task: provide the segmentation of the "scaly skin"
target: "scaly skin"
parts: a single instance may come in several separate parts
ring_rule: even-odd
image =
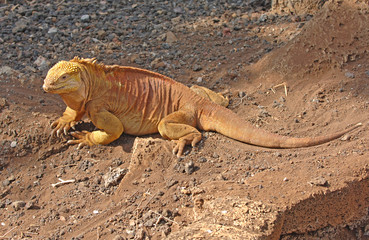
[[[120,137],[123,132],[133,135],[145,135],[159,132],[163,138],[173,140],[177,143],[173,151],[178,157],[182,155],[185,144],[195,146],[201,139],[201,134],[198,129],[208,131],[215,131],[237,140],[254,145],[273,148],[285,148],[306,147],[321,144],[337,138],[361,125],[358,124],[348,129],[331,135],[312,138],[300,138],[288,137],[270,133],[256,128],[244,121],[227,108],[228,99],[206,88],[197,86],[189,88],[163,75],[146,70],[131,67],[97,64],[95,59],[81,59],[77,57],[70,61],[61,61],[50,69],[44,81],[43,89],[47,92],[59,94],[67,105],[66,109],[62,117],[52,123],[53,130],[52,135],[66,134],[86,114],[99,130],[91,132],[84,131],[70,133],[76,139],[68,141],[69,144],[78,144],[78,148],[88,145],[108,144]]]

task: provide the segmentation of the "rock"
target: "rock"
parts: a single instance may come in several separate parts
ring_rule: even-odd
[[[125,169],[117,168],[115,169],[110,171],[103,176],[103,178],[105,182],[105,187],[115,186],[119,184],[120,181],[125,175],[128,171],[128,169]]]
[[[39,56],[34,62],[35,66],[36,64],[40,70],[47,70],[49,67],[50,63],[45,57],[41,56]]]
[[[55,27],[51,27],[50,29],[49,27],[48,34],[53,35],[57,33],[58,31],[59,30]]]
[[[345,135],[342,137],[341,136],[341,141],[347,141],[351,139],[351,136],[347,134]]]
[[[28,22],[23,19],[20,20],[15,23],[14,29],[13,27],[12,32],[12,33],[23,32],[27,29],[28,23]]]
[[[198,77],[197,82],[198,83],[202,83],[203,82],[203,78],[202,77]]]
[[[258,21],[261,22],[265,22],[268,18],[269,17],[265,14],[263,14],[259,17]]]
[[[87,22],[90,20],[90,16],[86,14],[87,15],[82,15],[80,19],[82,20],[80,21]]]
[[[313,185],[318,186],[326,186],[328,185],[328,181],[322,176],[318,176],[320,177],[317,177],[314,179],[308,182],[310,185],[315,186]]]
[[[16,141],[12,141],[10,145],[11,148],[15,148],[17,146],[17,142]]]
[[[39,209],[40,209],[40,207],[34,204],[36,203],[33,201],[29,201],[31,202],[27,202],[26,206],[25,204],[25,209],[27,210],[31,210],[34,209],[32,210]]]
[[[355,74],[351,72],[346,72],[345,75],[347,78],[355,78]]]
[[[172,18],[171,21],[173,25],[178,25],[179,24],[181,20],[181,16],[177,16],[179,17]]]
[[[8,106],[8,103],[6,99],[4,98],[0,98],[0,110],[5,107]]]
[[[124,240],[124,238],[122,236],[118,235],[117,235],[112,239],[115,240]]]
[[[15,70],[8,66],[2,66],[0,69],[0,75],[11,75],[16,72],[15,71]]]
[[[150,64],[152,68],[156,69],[160,68],[164,68],[165,67],[165,63],[159,58],[155,58]]]
[[[369,77],[369,70],[364,73],[368,76],[366,77]]]
[[[166,33],[166,42],[170,44],[178,41],[177,37],[175,36],[173,32],[169,31]]]
[[[16,201],[11,204],[11,205],[15,211],[17,211],[26,206],[26,203],[23,201]]]
[[[195,167],[193,161],[191,161],[185,164],[185,171],[187,174],[191,174],[195,171]]]
[[[202,67],[200,65],[196,64],[193,66],[193,71],[201,71],[202,69]]]
[[[176,7],[173,9],[174,13],[183,13],[183,9],[180,7]]]

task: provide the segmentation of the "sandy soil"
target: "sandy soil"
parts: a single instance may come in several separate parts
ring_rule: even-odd
[[[369,101],[369,9],[367,3],[350,1],[328,3],[312,18],[307,15],[295,17],[278,17],[272,12],[255,12],[250,18],[259,18],[264,14],[269,20],[262,24],[251,24],[245,32],[224,27],[232,13],[214,21],[212,17],[200,18],[192,25],[190,32],[175,32],[180,52],[184,52],[196,45],[200,54],[215,56],[200,68],[168,68],[166,74],[188,85],[195,84],[206,86],[216,91],[230,90],[231,109],[244,119],[265,130],[289,136],[314,136],[330,134],[362,121],[363,126],[341,138],[320,146],[298,149],[267,149],[238,142],[216,133],[204,132],[203,139],[197,148],[187,148],[184,158],[178,159],[171,153],[173,143],[163,140],[158,134],[140,137],[124,135],[112,144],[80,149],[66,145],[66,139],[50,138],[50,123],[62,114],[65,105],[58,96],[44,93],[41,89],[43,76],[35,74],[32,81],[26,81],[13,74],[10,81],[3,81],[0,90],[0,181],[0,238],[11,239],[232,239],[369,239],[369,149],[368,115]],[[119,59],[114,62],[141,67],[132,59]],[[93,129],[87,118],[78,129]],[[52,186],[62,180],[73,180],[70,184]],[[213,35],[214,28],[223,32],[222,36]],[[106,63],[113,63],[115,59],[98,59]],[[192,65],[191,59],[182,59],[187,64]]]

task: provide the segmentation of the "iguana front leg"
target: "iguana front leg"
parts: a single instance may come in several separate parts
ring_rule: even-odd
[[[78,144],[78,148],[88,145],[88,146],[97,145],[102,144],[100,145],[105,145],[119,138],[123,132],[124,128],[122,123],[116,116],[109,112],[105,110],[93,111],[97,109],[87,109],[88,115],[92,122],[96,127],[100,129],[92,132],[85,131],[79,132],[74,132],[70,134],[74,137],[78,139],[74,140],[70,140],[66,143],[71,144]]]
[[[61,133],[64,133],[66,136],[69,129],[74,127],[77,123],[82,118],[85,113],[86,112],[82,111],[79,112],[67,107],[62,117],[61,117],[52,123],[51,126],[54,129],[50,132],[53,137],[55,134],[59,137]]]
[[[201,139],[201,133],[195,128],[196,124],[195,115],[190,111],[181,110],[181,111],[174,112],[170,114],[161,120],[158,126],[158,130],[162,137],[168,139],[176,141],[176,145],[173,150],[173,154],[177,154],[177,157],[180,157],[182,154],[185,146],[190,144],[194,147]]]

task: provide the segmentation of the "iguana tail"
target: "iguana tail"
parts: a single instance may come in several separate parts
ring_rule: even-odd
[[[361,122],[345,130],[332,134],[324,136],[299,138],[279,135],[271,133],[255,127],[243,120],[233,112],[230,110],[219,106],[215,104],[204,104],[201,108],[198,119],[198,127],[203,130],[208,131],[215,131],[224,135],[242,142],[254,145],[271,148],[292,148],[307,147],[322,144],[338,138],[362,125]]]

